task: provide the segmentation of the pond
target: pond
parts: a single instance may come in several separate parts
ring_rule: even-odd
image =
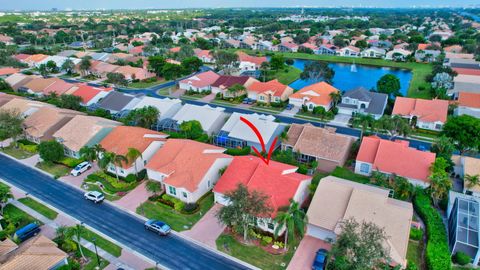
[[[363,87],[367,89],[375,88],[378,80],[385,74],[393,74],[399,78],[401,85],[400,91],[405,97],[408,91],[409,85],[412,78],[412,74],[410,70],[385,67],[362,65],[355,64],[352,68],[352,64],[338,63],[329,63],[329,65],[335,72],[333,80],[333,86],[334,86],[341,91],[348,91],[359,87]],[[316,81],[299,79],[290,84],[293,89],[298,90],[311,84],[316,83]],[[295,59],[293,66],[301,70],[303,70],[306,63],[310,62],[310,60]]]

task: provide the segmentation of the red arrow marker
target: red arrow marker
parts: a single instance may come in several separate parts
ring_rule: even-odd
[[[262,152],[266,152],[265,142],[264,141],[259,131],[255,125],[245,118],[241,116],[240,120],[249,126],[256,135],[259,140],[260,143],[262,148]],[[278,137],[275,137],[273,142],[268,151],[267,159],[262,156],[260,151],[254,147],[252,147],[253,150],[259,158],[261,158],[264,163],[268,165],[271,158],[271,155],[277,142]]]

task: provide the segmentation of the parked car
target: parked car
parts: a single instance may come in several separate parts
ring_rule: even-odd
[[[103,202],[105,198],[103,194],[101,192],[95,191],[89,191],[84,194],[85,199],[89,200],[95,203],[99,203]]]
[[[144,225],[146,230],[149,230],[157,233],[161,235],[165,235],[169,234],[171,230],[170,226],[163,222],[158,220],[153,219],[149,219],[151,220],[146,221]]]
[[[294,106],[291,104],[286,104],[288,105],[284,108],[287,110],[289,110],[293,109]]]
[[[327,255],[328,251],[325,249],[319,249],[316,254],[315,259],[312,266],[312,270],[324,270],[327,263]]]
[[[73,169],[72,170],[70,174],[73,176],[77,176],[88,170],[92,168],[92,165],[88,162],[86,161],[79,164]]]
[[[36,235],[40,232],[40,228],[38,224],[34,223],[31,223],[17,230],[14,235],[14,239],[18,239],[21,243],[22,242]]]
[[[249,104],[250,105],[254,103],[254,100],[249,98],[244,98],[246,99],[243,99],[242,103],[245,104]]]

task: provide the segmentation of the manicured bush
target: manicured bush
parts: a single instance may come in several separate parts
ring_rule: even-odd
[[[237,148],[227,149],[225,152],[226,154],[234,156],[242,156],[250,154],[251,150],[251,148],[247,146],[243,148]]]
[[[27,145],[37,145],[37,144],[26,139],[20,139],[16,141],[20,144]]]
[[[407,265],[407,266],[406,270],[418,270],[418,269],[417,265],[413,262],[411,262],[409,261]]]
[[[412,228],[410,232],[410,239],[419,241],[420,240],[422,239],[423,235],[423,231],[420,229]]]
[[[463,266],[469,264],[471,261],[471,257],[465,253],[463,252],[456,252],[452,259],[455,263]]]
[[[161,198],[162,198],[163,201],[161,202],[165,201],[169,202],[173,204],[173,208],[177,211],[180,212],[184,209],[185,205],[186,204],[182,201],[178,199],[167,194],[163,194]],[[171,204],[170,206],[172,206]]]
[[[61,160],[64,156],[64,149],[62,145],[58,142],[54,140],[50,140],[52,141],[46,141],[42,142],[38,145],[38,149],[40,157],[45,161],[48,162],[57,162]]]
[[[187,214],[191,214],[196,213],[199,209],[199,205],[196,203],[187,203],[182,210],[182,213]]]
[[[417,192],[413,201],[416,212],[419,214],[426,226],[427,241],[425,256],[427,269],[432,270],[447,270],[451,269],[451,263],[450,254],[445,227],[441,216],[436,209],[432,207],[430,198],[423,190]]]
[[[68,167],[73,168],[77,166],[79,164],[83,162],[83,160],[70,157],[63,157],[58,163],[62,164]]]
[[[140,171],[139,170],[137,177],[137,181],[139,181],[144,180],[147,176],[147,171],[148,170],[144,169]]]
[[[263,236],[261,240],[261,245],[264,245],[265,246],[271,243],[272,243],[273,239],[272,237],[268,236]]]
[[[28,144],[19,143],[19,145],[20,149],[21,149],[28,152],[32,153],[36,153],[37,151],[37,145],[33,144],[34,145]]]
[[[133,174],[129,174],[125,177],[124,181],[128,183],[133,183],[137,181],[137,177]]]

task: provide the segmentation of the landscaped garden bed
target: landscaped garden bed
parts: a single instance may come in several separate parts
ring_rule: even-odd
[[[15,231],[31,223],[35,222],[40,225],[42,223],[22,210],[11,204],[7,204],[4,208],[3,213],[3,218],[0,222],[3,229],[0,233],[0,240],[4,240],[8,236],[13,236]]]
[[[130,180],[130,177],[125,178],[116,178],[115,176],[102,171],[98,171],[87,176],[88,177],[84,180],[84,184],[88,190],[97,190],[105,193],[107,199],[114,200],[119,198],[125,195],[136,187],[141,183],[142,176],[144,176],[145,172],[139,172],[139,179]]]
[[[25,159],[31,157],[36,154],[38,153],[37,146],[36,144],[27,140],[21,139],[23,140],[19,140],[15,143],[12,142],[8,147],[4,147],[0,148],[0,151],[17,159]]]
[[[186,204],[177,199],[165,194],[150,197],[148,201],[144,203],[137,208],[136,212],[148,218],[153,218],[161,220],[170,225],[173,230],[178,231],[188,230],[213,206],[214,202],[213,193],[209,192],[197,202],[197,206]]]

